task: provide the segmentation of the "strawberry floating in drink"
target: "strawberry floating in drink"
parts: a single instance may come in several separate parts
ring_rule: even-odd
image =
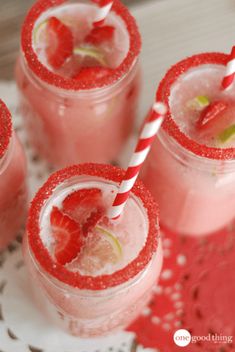
[[[96,210],[97,208],[101,206],[102,194],[101,190],[97,188],[92,188],[90,189],[83,189],[75,191],[71,193],[63,200],[62,204],[62,208],[63,212],[69,216],[77,222],[84,223],[91,214],[91,212]]]
[[[75,222],[75,221],[65,214],[62,213],[57,207],[53,207],[50,216],[50,220],[52,235],[55,241],[54,248],[54,254],[57,262],[63,265],[68,263],[72,261],[77,255],[80,251],[82,247],[82,236],[81,232],[80,225]]]
[[[112,72],[112,70],[107,68],[104,68],[96,67],[95,66],[93,67],[82,68],[77,75],[76,74],[73,78],[77,80],[92,81],[96,80],[97,79],[103,78],[106,76],[110,75]]]
[[[214,102],[209,104],[201,113],[199,120],[197,121],[197,125],[199,129],[209,128],[208,127],[209,124],[213,124],[217,121],[215,119],[221,118],[222,113],[228,108],[228,104],[222,101],[214,101]]]
[[[82,232],[84,236],[86,236],[88,235],[90,231],[92,231],[101,220],[104,216],[104,210],[102,207],[98,207],[97,210],[94,210],[87,219],[85,223],[83,224],[82,228]]]
[[[202,110],[199,118],[196,124],[200,138],[204,138],[206,139],[210,138],[215,145],[216,146],[220,141],[225,144],[230,140],[223,137],[221,140],[220,135],[225,131],[230,131],[230,125],[232,125],[235,120],[233,116],[235,105],[234,107],[232,102],[230,102],[221,100],[217,100],[209,104],[206,108]]]
[[[235,110],[235,104],[230,100],[217,100],[209,104],[206,108],[202,110],[201,114],[197,122],[197,127],[200,138],[208,139],[216,146],[226,147],[230,143],[232,142],[232,138],[234,134],[234,126],[235,120],[234,116]]]
[[[46,54],[48,62],[54,69],[60,68],[68,58],[72,56],[73,50],[73,36],[71,31],[69,27],[64,24],[58,19],[54,17],[49,18],[46,26],[47,36],[47,41]]]
[[[85,42],[88,43],[95,45],[98,45],[109,41],[113,39],[115,32],[115,27],[111,26],[103,26],[101,27],[96,27],[89,33],[85,39]]]
[[[110,263],[116,264],[117,262],[122,260],[122,246],[118,238],[106,228],[110,225],[106,220],[104,225],[103,221],[106,216],[104,205],[102,199],[102,191],[97,188],[91,188],[89,189],[80,189],[70,194],[63,200],[61,210],[54,206],[50,214],[50,227],[52,232],[54,253],[55,258],[57,262],[63,265],[68,264],[68,269],[77,271],[79,267],[81,271],[90,274],[95,274],[98,270],[102,270],[104,266]]]
[[[105,214],[105,210],[102,201],[102,193],[100,189],[94,188],[89,189],[84,189],[76,191],[67,196],[64,200],[62,204],[62,211],[80,224],[82,231],[83,236],[86,236],[90,230],[92,230]]]

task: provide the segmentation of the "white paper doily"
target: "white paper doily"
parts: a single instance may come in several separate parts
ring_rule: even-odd
[[[0,305],[1,309],[0,314],[0,348],[5,352],[37,352],[41,351],[48,352],[76,352],[95,351],[99,352],[112,351],[130,351],[134,338],[134,334],[123,332],[105,338],[89,339],[82,339],[71,336],[65,333],[49,323],[43,315],[38,310],[34,303],[31,292],[28,275],[22,259],[22,254],[19,245],[11,246],[11,253],[5,254],[5,259],[0,271]]]
[[[20,236],[17,241],[10,245],[8,250],[0,254],[0,352],[109,352],[133,352],[148,351],[140,346],[136,346],[134,334],[129,332],[122,332],[105,338],[89,339],[82,339],[70,336],[47,322],[46,318],[39,312],[35,306],[32,298],[26,270],[23,262],[20,245]],[[53,170],[45,161],[40,159],[30,147],[23,129],[21,117],[17,108],[17,92],[15,82],[0,82],[0,97],[5,102],[12,114],[14,127],[24,146],[28,162],[28,181],[31,199],[40,186],[43,184]],[[128,157],[128,151],[136,138],[132,137],[122,162],[124,164]]]

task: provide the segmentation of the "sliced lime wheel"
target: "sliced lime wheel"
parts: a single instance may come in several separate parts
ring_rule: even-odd
[[[87,59],[91,60],[92,58],[94,62],[94,66],[95,66],[99,65],[104,67],[107,66],[107,61],[106,63],[105,57],[103,52],[97,48],[88,46],[82,46],[74,49],[74,54],[80,56],[84,61]]]
[[[105,229],[99,226],[96,226],[95,229],[102,234],[105,240],[108,241],[112,248],[118,260],[122,257],[122,247],[118,239],[112,234]]]
[[[235,124],[232,125],[224,130],[219,136],[219,141],[223,143],[226,143],[230,141],[235,138]]]
[[[195,110],[200,111],[206,107],[210,104],[210,101],[208,97],[201,95],[200,95],[189,101],[187,104],[188,107]]]
[[[100,226],[96,226],[91,233],[87,236],[83,247],[76,260],[69,265],[69,270],[78,271],[85,275],[100,275],[104,273],[108,273],[112,268],[113,264],[114,266],[121,261],[123,253],[122,247],[119,241],[116,236],[106,229]]]
[[[35,45],[39,44],[41,40],[40,41],[40,36],[44,30],[45,30],[48,23],[48,19],[45,20],[37,25],[34,30],[33,33],[33,40]]]

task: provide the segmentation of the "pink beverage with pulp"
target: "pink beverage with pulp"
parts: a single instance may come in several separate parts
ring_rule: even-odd
[[[11,115],[5,104],[0,99],[0,250],[4,248],[17,236],[18,232],[25,221],[27,200],[26,181],[26,162],[22,147],[16,135],[12,129]]]
[[[50,1],[38,0],[28,13],[22,31],[22,50],[16,66],[16,77],[20,94],[20,104],[23,117],[24,116],[30,139],[40,154],[44,156],[57,167],[86,161],[101,162],[110,162],[117,158],[131,132],[136,113],[140,87],[140,72],[138,58],[141,46],[140,35],[135,21],[125,6],[118,0],[114,1],[112,9],[103,24],[99,27],[94,27],[93,23],[97,15],[98,7],[93,1]]]
[[[124,175],[124,171],[113,166],[93,164],[84,164],[80,166],[75,166],[59,171],[51,176],[44,186],[40,189],[31,206],[24,244],[24,256],[31,275],[37,302],[49,317],[53,321],[71,334],[83,337],[88,337],[104,335],[126,327],[139,315],[151,297],[152,289],[159,277],[162,265],[162,252],[158,226],[158,213],[156,203],[141,182],[137,182],[122,214],[118,220],[109,220],[105,214],[112,203],[118,190],[119,184]]]
[[[198,236],[209,234],[221,229],[234,219],[235,211],[235,88],[234,84],[229,90],[223,91],[221,85],[228,57],[227,55],[218,53],[208,53],[194,56],[178,63],[170,69],[160,84],[157,94],[158,99],[162,100],[168,105],[169,111],[167,118],[159,134],[146,163],[142,176],[146,184],[152,192],[160,206],[162,224],[167,228],[179,234]]]

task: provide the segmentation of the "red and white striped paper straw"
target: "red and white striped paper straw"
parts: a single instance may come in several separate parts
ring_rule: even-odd
[[[98,3],[99,9],[98,9],[96,17],[94,23],[93,21],[93,26],[95,27],[100,26],[103,24],[107,16],[111,10],[113,4],[113,0],[102,0],[98,1],[96,0],[92,0],[97,3]]]
[[[112,206],[108,212],[108,217],[111,219],[117,219],[122,213],[131,191],[139,174],[141,167],[145,160],[150,150],[152,144],[157,133],[160,128],[165,116],[167,109],[165,105],[161,103],[157,102],[153,106],[151,113],[144,126],[134,153],[132,157],[124,178],[121,184],[118,192]]]
[[[233,84],[235,76],[235,46],[233,46],[228,62],[226,68],[226,72],[221,85],[223,90],[227,89]]]

